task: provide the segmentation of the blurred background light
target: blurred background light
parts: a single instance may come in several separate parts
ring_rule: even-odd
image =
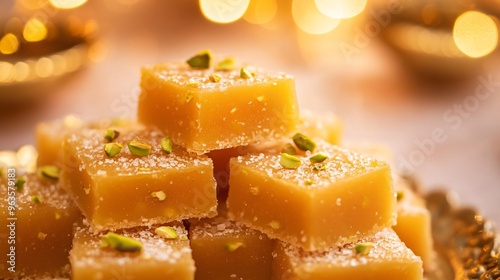
[[[365,8],[368,0],[314,0],[315,3],[319,11],[323,14],[333,18],[340,18],[338,19],[346,18],[350,18],[355,16],[361,13]]]
[[[57,8],[62,9],[71,9],[76,8],[82,5],[88,1],[86,0],[50,0],[51,5]],[[38,1],[41,2],[43,1]]]
[[[35,42],[40,41],[46,38],[47,34],[47,28],[44,23],[43,23],[39,20],[35,18],[30,18],[27,22],[24,27],[23,32],[23,36],[26,41],[31,42]]]
[[[307,33],[312,34],[324,34],[329,32],[334,29],[340,23],[340,19],[331,18],[321,13],[315,5],[314,1],[310,0],[292,0],[292,16],[297,26],[302,30]]]
[[[19,42],[17,38],[14,34],[8,33],[7,32],[0,40],[0,53],[8,55],[16,52],[19,46]]]
[[[474,58],[486,56],[494,50],[498,43],[498,28],[494,20],[489,16],[483,13],[476,11],[467,11],[459,16],[456,20],[453,30],[453,38],[458,48],[466,55]]]
[[[275,17],[277,13],[278,7],[276,0],[250,0],[248,8],[244,15],[244,19],[249,22],[253,24],[265,24],[271,21]]]
[[[228,23],[233,22],[241,18],[245,13],[249,5],[250,0],[199,0],[199,5],[202,12],[205,17],[211,21],[218,23]]]

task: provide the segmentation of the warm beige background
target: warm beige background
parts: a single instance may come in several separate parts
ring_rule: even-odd
[[[396,169],[407,168],[406,160],[414,163],[409,169],[423,182],[427,189],[436,187],[454,190],[461,198],[463,204],[477,206],[488,217],[500,224],[500,84],[493,87],[491,94],[459,118],[449,119],[458,115],[450,112],[455,104],[472,101],[466,98],[480,86],[479,77],[500,82],[500,66],[497,55],[484,63],[483,72],[469,78],[446,84],[442,82],[433,83],[414,77],[408,70],[404,62],[375,36],[369,43],[349,59],[341,55],[338,46],[339,42],[352,40],[353,34],[344,34],[319,43],[307,37],[304,45],[304,35],[298,34],[291,22],[284,22],[281,29],[271,30],[241,21],[228,25],[220,25],[208,22],[201,16],[196,1],[120,1],[137,3],[133,5],[125,5],[116,0],[91,1],[77,11],[82,18],[95,19],[100,25],[101,37],[107,47],[107,54],[101,62],[89,65],[82,71],[50,87],[43,97],[34,104],[2,106],[0,114],[0,149],[12,149],[34,141],[33,129],[36,122],[75,113],[86,119],[122,115],[133,116],[136,109],[135,99],[138,93],[139,69],[142,65],[174,60],[183,60],[201,49],[210,48],[218,53],[232,55],[261,66],[295,74],[300,107],[320,112],[333,111],[344,120],[346,142],[374,142],[389,145],[394,151]],[[424,150],[417,144],[431,137],[437,128],[447,141],[435,144],[433,150],[420,159],[415,155]],[[42,87],[32,87],[28,90],[34,95],[43,95]],[[64,18],[67,14],[62,12],[54,17]],[[448,118],[442,116],[448,113]]]

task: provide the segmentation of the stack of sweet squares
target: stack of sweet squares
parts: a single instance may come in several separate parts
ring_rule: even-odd
[[[65,265],[70,264],[72,279],[316,279],[423,279],[423,267],[431,270],[433,254],[430,232],[430,217],[423,201],[399,178],[393,179],[389,164],[379,159],[380,148],[340,147],[340,123],[334,116],[318,116],[305,112],[299,114],[292,76],[238,64],[232,57],[216,61],[209,51],[203,51],[185,62],[158,65],[143,69],[137,121],[117,119],[83,123],[74,117],[40,124],[36,131],[39,154],[39,173],[18,177],[15,182],[17,197],[17,275],[57,275]],[[1,269],[0,277],[13,277],[10,271]],[[1,252],[2,266],[6,267],[6,252]],[[1,216],[8,216],[3,204]],[[2,179],[2,185],[8,185],[10,180]]]

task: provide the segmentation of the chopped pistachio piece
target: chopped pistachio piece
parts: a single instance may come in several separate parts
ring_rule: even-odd
[[[217,64],[216,70],[225,71],[230,71],[235,69],[236,67],[236,61],[234,58],[230,57],[228,57],[221,61]]]
[[[221,80],[221,76],[216,74],[213,74],[209,75],[209,80],[212,82],[217,83]]]
[[[38,239],[43,241],[43,239],[44,241],[47,235],[46,233],[40,232],[38,234]]]
[[[245,68],[241,68],[240,73],[240,77],[244,79],[249,79],[253,77],[253,76],[252,72]]]
[[[397,191],[396,194],[397,201],[399,201],[403,199],[404,197],[404,192],[402,191]]]
[[[288,143],[282,148],[281,152],[284,153],[286,153],[290,155],[296,155],[297,153],[295,148],[292,144]]]
[[[297,168],[301,165],[301,161],[300,158],[297,157],[286,153],[282,153],[280,159],[280,163],[284,168],[293,169]]]
[[[142,250],[142,244],[141,242],[129,237],[117,234],[112,232],[109,232],[101,237],[101,248],[105,248],[109,247],[120,252],[137,252]]]
[[[225,249],[229,252],[233,252],[237,250],[239,248],[243,246],[243,243],[241,242],[229,242],[225,244]]]
[[[170,154],[172,151],[172,142],[170,138],[168,137],[166,137],[161,140],[160,145],[162,149],[165,153]]]
[[[36,195],[32,196],[31,197],[31,201],[35,203],[35,204],[39,204],[43,202],[43,199],[40,197]]]
[[[373,246],[374,245],[370,242],[367,242],[363,243],[359,243],[355,245],[354,249],[356,252],[357,253],[361,255],[368,255],[370,251]]]
[[[155,191],[157,192],[152,192],[151,195],[156,198],[160,201],[164,201],[166,199],[166,195],[164,191]]]
[[[200,52],[186,61],[191,67],[196,68],[208,69],[210,66],[212,55],[210,51],[209,50],[205,50]]]
[[[156,227],[155,232],[156,234],[167,239],[177,239],[179,235],[178,234],[176,230],[172,227],[168,226],[162,226],[157,228]]]
[[[276,220],[272,220],[268,225],[273,229],[276,230],[280,228],[281,227],[280,222]]]
[[[303,151],[311,151],[311,152],[315,149],[316,145],[316,143],[311,139],[304,135],[300,133],[296,133],[293,137],[293,141],[298,148]]]
[[[306,179],[304,182],[305,185],[312,185],[314,183],[312,179]]]
[[[311,163],[320,163],[327,159],[328,157],[329,156],[324,153],[319,153],[315,154],[309,158]]]
[[[151,146],[145,143],[139,141],[133,140],[128,143],[128,147],[131,153],[137,156],[148,156],[151,150]]]
[[[111,129],[107,129],[105,136],[105,140],[109,141],[107,142],[112,142],[114,140],[119,136],[119,132],[115,130]]]
[[[124,146],[118,143],[108,143],[104,145],[104,150],[107,156],[111,158],[115,156],[120,153],[123,147]]]
[[[46,165],[48,166],[44,166],[40,167],[40,173],[43,177],[55,180],[58,180],[59,178],[60,169],[58,167],[51,165]]]
[[[26,181],[26,179],[23,175],[22,177],[18,178],[15,183],[16,189],[19,193],[20,192],[24,189],[24,185]]]
[[[313,169],[314,171],[318,171],[327,170],[325,169],[329,166],[327,164],[319,163],[315,164],[314,163]]]

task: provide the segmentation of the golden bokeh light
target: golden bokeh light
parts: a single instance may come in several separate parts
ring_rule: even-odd
[[[35,68],[35,72],[38,77],[44,78],[52,75],[53,73],[54,68],[53,61],[50,59],[46,57],[41,57],[36,63]]]
[[[199,5],[202,12],[205,17],[211,21],[218,23],[228,23],[233,22],[241,18],[244,14],[249,6],[250,0],[199,0]]]
[[[26,41],[31,42],[35,42],[40,41],[46,38],[47,34],[47,27],[39,20],[35,18],[31,18],[25,25],[23,31],[23,36]]]
[[[276,0],[250,0],[249,6],[246,12],[243,17],[247,21],[253,24],[265,24],[271,21],[275,17],[277,13],[278,7]]]
[[[55,7],[55,8],[64,9],[71,9],[76,8],[82,5],[88,1],[86,0],[50,0],[51,5]]]
[[[105,58],[108,52],[108,49],[107,44],[102,41],[97,41],[91,45],[88,51],[88,56],[89,60],[95,63],[100,62]]]
[[[18,82],[26,80],[29,76],[30,74],[30,65],[24,62],[18,62],[14,65],[13,72],[13,79]]]
[[[315,3],[319,11],[323,14],[333,18],[340,18],[338,19],[346,18],[350,18],[355,16],[361,13],[365,8],[368,0],[314,0]]]
[[[34,0],[17,0],[16,3],[17,4],[21,5],[22,7],[27,9],[34,10],[41,9],[47,2],[48,1]]]
[[[332,30],[340,23],[340,19],[335,19],[327,16],[321,13],[318,9],[315,4],[312,0],[292,0],[292,16],[297,26],[302,30],[307,33],[312,34],[324,34],[329,32]]]
[[[8,54],[12,54],[16,52],[17,51],[19,46],[19,42],[16,36],[10,33],[6,33],[0,40],[0,53],[8,55]]]
[[[480,12],[474,11],[468,11],[459,16],[456,20],[453,30],[453,38],[456,45],[462,53],[470,57],[476,58],[485,56],[492,52],[496,47],[498,43],[498,28],[494,20],[489,16]]]
[[[8,62],[0,61],[0,83],[6,83],[11,81],[13,74],[13,66],[12,64]]]

